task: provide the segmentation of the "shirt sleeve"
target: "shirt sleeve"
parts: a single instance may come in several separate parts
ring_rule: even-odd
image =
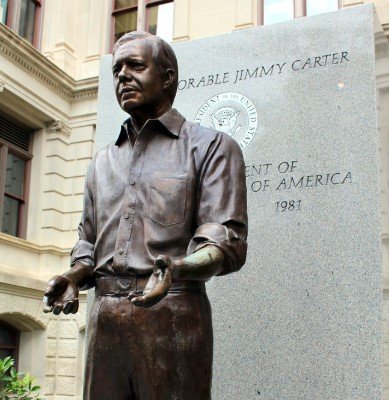
[[[94,256],[94,247],[96,236],[94,212],[93,193],[91,189],[92,167],[91,163],[87,172],[84,192],[83,211],[78,228],[78,232],[79,240],[75,245],[71,252],[71,268],[77,263],[85,265],[93,270],[95,265]]]
[[[199,175],[197,221],[197,228],[189,244],[187,253],[191,254],[208,245],[214,245],[221,249],[225,256],[225,262],[224,271],[219,276],[239,270],[245,264],[247,249],[247,200],[245,170],[244,159],[240,148],[235,140],[224,134],[218,133],[208,149]]]

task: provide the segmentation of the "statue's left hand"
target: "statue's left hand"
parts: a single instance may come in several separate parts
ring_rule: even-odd
[[[150,307],[154,305],[164,298],[168,293],[169,288],[171,287],[172,281],[171,270],[172,262],[168,256],[161,255],[157,257],[155,262],[154,269],[142,294],[138,296],[134,293],[130,293],[128,297],[129,299],[134,305],[142,307]]]
[[[47,313],[52,311],[55,315],[59,315],[61,311],[65,314],[76,313],[79,307],[79,302],[78,297],[79,291],[76,285],[69,277],[62,275],[56,275],[48,283],[47,288],[44,294],[43,305],[43,312]]]

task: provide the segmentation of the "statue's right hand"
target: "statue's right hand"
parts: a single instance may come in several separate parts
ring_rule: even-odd
[[[52,278],[48,283],[47,288],[44,294],[43,303],[43,312],[47,313],[52,311],[55,315],[59,315],[61,311],[65,314],[73,313],[74,315],[77,311],[79,306],[78,296],[79,292],[78,287],[67,276],[57,275]]]

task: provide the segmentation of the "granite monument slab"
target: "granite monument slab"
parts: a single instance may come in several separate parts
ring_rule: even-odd
[[[213,394],[215,400],[257,399],[262,400],[377,400],[382,398],[382,344],[380,207],[377,122],[375,41],[378,34],[375,12],[371,4],[293,21],[234,32],[204,39],[173,44],[179,63],[179,86],[175,107],[189,119],[202,125],[226,132],[238,141],[244,152],[249,206],[249,251],[247,263],[239,273],[212,279],[206,286],[212,304],[215,344]],[[125,116],[116,103],[113,93],[110,56],[105,56],[101,63],[96,150],[114,139]]]

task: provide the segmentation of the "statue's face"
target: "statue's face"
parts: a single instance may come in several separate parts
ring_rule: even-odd
[[[122,109],[128,113],[135,110],[147,113],[150,109],[150,113],[164,102],[169,101],[164,87],[162,74],[158,68],[153,57],[153,44],[150,40],[140,39],[136,39],[122,44],[116,51],[114,55],[112,68],[113,72],[114,85],[117,99]]]

